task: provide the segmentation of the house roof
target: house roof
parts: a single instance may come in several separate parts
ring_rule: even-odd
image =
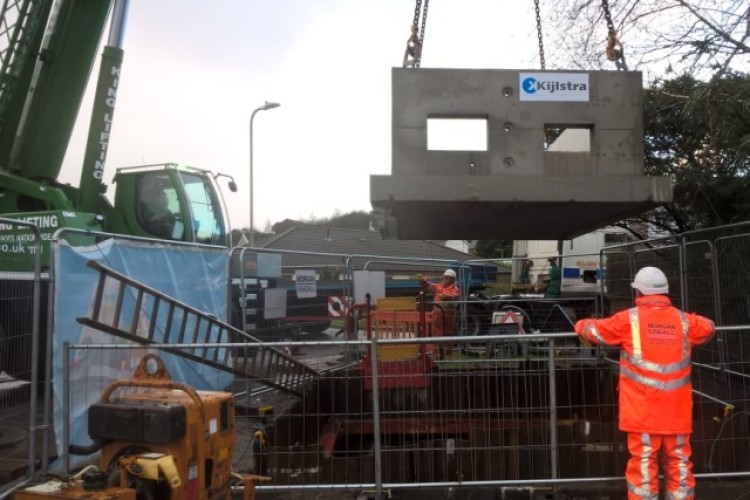
[[[379,232],[359,229],[342,229],[323,226],[301,225],[294,226],[279,234],[256,236],[256,246],[267,248],[345,254],[360,254],[405,257],[417,257],[424,258],[462,261],[478,258],[469,254],[461,252],[427,240],[399,240],[383,239]]]

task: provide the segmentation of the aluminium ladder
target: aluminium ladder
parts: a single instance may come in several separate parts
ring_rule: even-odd
[[[86,264],[100,273],[93,306],[88,317],[77,318],[78,322],[84,325],[142,345],[175,343],[180,344],[197,344],[189,349],[175,348],[166,350],[174,355],[243,377],[254,379],[258,383],[297,395],[303,394],[304,388],[319,379],[321,373],[277,349],[263,344],[260,340],[219,320],[214,316],[194,308],[95,261],[90,261]],[[245,344],[241,349],[245,358],[243,366],[234,366],[231,359],[232,349],[205,347],[214,343]],[[116,285],[111,311],[104,307],[105,285],[112,279]]]

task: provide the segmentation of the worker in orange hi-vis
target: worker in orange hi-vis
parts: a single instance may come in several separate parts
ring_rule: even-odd
[[[636,307],[623,311],[605,319],[584,319],[577,322],[575,328],[583,343],[620,347],[619,406],[619,429],[627,433],[628,448],[631,456],[626,468],[628,499],[657,500],[659,495],[658,470],[661,462],[666,484],[666,499],[694,499],[695,480],[692,471],[690,436],[692,429],[691,351],[693,346],[705,344],[714,335],[715,327],[711,320],[696,314],[686,313],[672,306],[668,296],[669,288],[667,278],[659,268],[645,267],[638,271],[631,285],[636,291]]]
[[[447,269],[443,274],[441,283],[431,283],[419,273],[417,278],[422,288],[426,293],[430,293],[434,296],[433,300],[439,307],[433,307],[430,320],[433,336],[451,336],[455,334],[455,327],[456,311],[455,304],[450,303],[460,299],[461,295],[460,289],[456,283],[456,272],[452,269]],[[451,350],[450,346],[446,344],[441,344],[444,354],[448,354]]]

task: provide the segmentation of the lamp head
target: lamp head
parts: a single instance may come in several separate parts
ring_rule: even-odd
[[[270,102],[266,101],[265,103],[260,109],[264,110],[268,110],[276,108],[280,106],[280,104],[275,102]]]

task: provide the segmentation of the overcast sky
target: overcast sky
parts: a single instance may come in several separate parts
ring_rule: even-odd
[[[327,217],[338,211],[369,210],[369,175],[390,173],[390,68],[400,67],[414,11],[414,0],[144,0],[131,0],[124,40],[125,55],[105,173],[108,184],[118,167],[169,162],[176,162],[234,175],[240,190],[236,194],[224,189],[233,228],[247,227],[249,218],[249,119],[252,111],[267,100],[281,103],[281,108],[257,113],[254,122],[254,219],[256,228],[288,218]],[[537,69],[539,64],[533,0],[433,0],[429,6],[422,67]],[[90,111],[90,95],[86,100],[63,168],[62,181],[78,184]]]

